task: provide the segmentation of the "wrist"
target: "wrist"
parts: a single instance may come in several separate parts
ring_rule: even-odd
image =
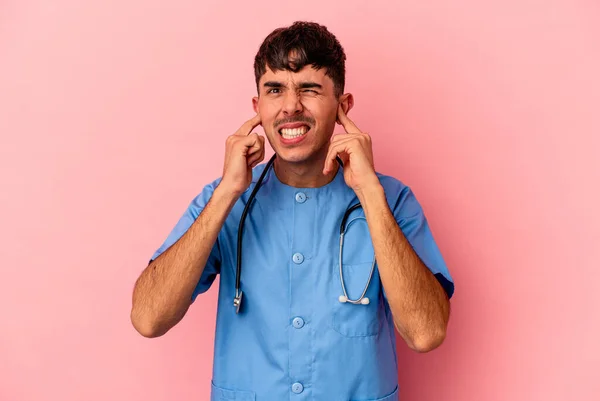
[[[362,204],[373,199],[385,199],[385,193],[384,189],[378,179],[377,181],[367,185],[363,186],[359,189],[355,190],[355,192]]]
[[[232,187],[221,181],[217,186],[214,191],[212,196],[216,202],[221,203],[229,204],[233,205],[237,201],[244,191],[237,190]]]

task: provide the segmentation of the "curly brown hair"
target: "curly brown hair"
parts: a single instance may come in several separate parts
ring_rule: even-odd
[[[314,22],[296,21],[290,27],[277,28],[266,37],[255,56],[254,67],[257,90],[260,78],[265,74],[267,65],[271,70],[286,70],[297,72],[307,65],[312,65],[315,69],[325,68],[327,76],[331,78],[334,84],[334,90],[337,98],[344,93],[345,79],[345,65],[346,55],[341,45],[335,36],[324,26]]]

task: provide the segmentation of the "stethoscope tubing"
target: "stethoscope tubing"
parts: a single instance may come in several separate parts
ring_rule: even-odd
[[[275,153],[268,162],[265,168],[261,174],[243,210],[238,227],[236,272],[234,305],[238,314],[241,306],[243,294],[241,290],[242,245],[244,224],[249,210],[262,183],[266,175],[277,157]],[[365,297],[367,291],[371,281],[376,261],[374,256],[368,280],[364,289],[360,297],[356,300],[352,300],[348,297],[343,274],[343,269],[342,256],[344,237],[346,230],[346,223],[352,211],[361,207],[360,202],[351,206],[344,214],[340,228],[340,245],[339,260],[340,278],[343,294],[339,298],[341,303],[347,302],[353,304],[360,304],[365,305],[369,303],[369,298]],[[338,156],[336,159],[342,168],[344,166],[341,160]]]

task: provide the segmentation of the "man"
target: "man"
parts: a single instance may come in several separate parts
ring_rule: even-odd
[[[345,55],[339,41],[324,27],[314,23],[298,22],[287,28],[277,29],[266,38],[254,60],[258,95],[252,99],[256,116],[227,138],[223,176],[206,186],[194,200],[135,284],[131,316],[134,327],[145,337],[161,336],[182,319],[191,303],[210,287],[218,273],[220,278],[211,399],[244,401],[289,400],[398,400],[395,327],[408,346],[421,353],[434,349],[443,342],[449,317],[449,300],[455,288],[419,203],[409,188],[394,178],[375,172],[370,138],[347,117],[354,103],[351,93],[344,93]],[[272,166],[263,164],[265,139],[252,131],[260,123],[276,156]],[[238,228],[247,204],[247,213],[238,250]],[[337,121],[347,133],[331,137]],[[240,251],[242,269],[237,283],[237,258]],[[262,175],[263,180],[250,203],[250,198]],[[345,231],[343,246],[340,241],[340,231]],[[363,208],[349,209],[358,202]],[[344,213],[351,210],[343,225]]]

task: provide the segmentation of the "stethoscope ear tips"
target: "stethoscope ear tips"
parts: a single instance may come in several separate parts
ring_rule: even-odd
[[[350,302],[346,296],[344,295],[340,295],[338,299],[340,303],[343,303]],[[370,302],[369,298],[367,297],[365,297],[360,300],[360,304],[364,305],[368,305]],[[352,301],[352,303],[358,303],[358,299],[357,301]]]

